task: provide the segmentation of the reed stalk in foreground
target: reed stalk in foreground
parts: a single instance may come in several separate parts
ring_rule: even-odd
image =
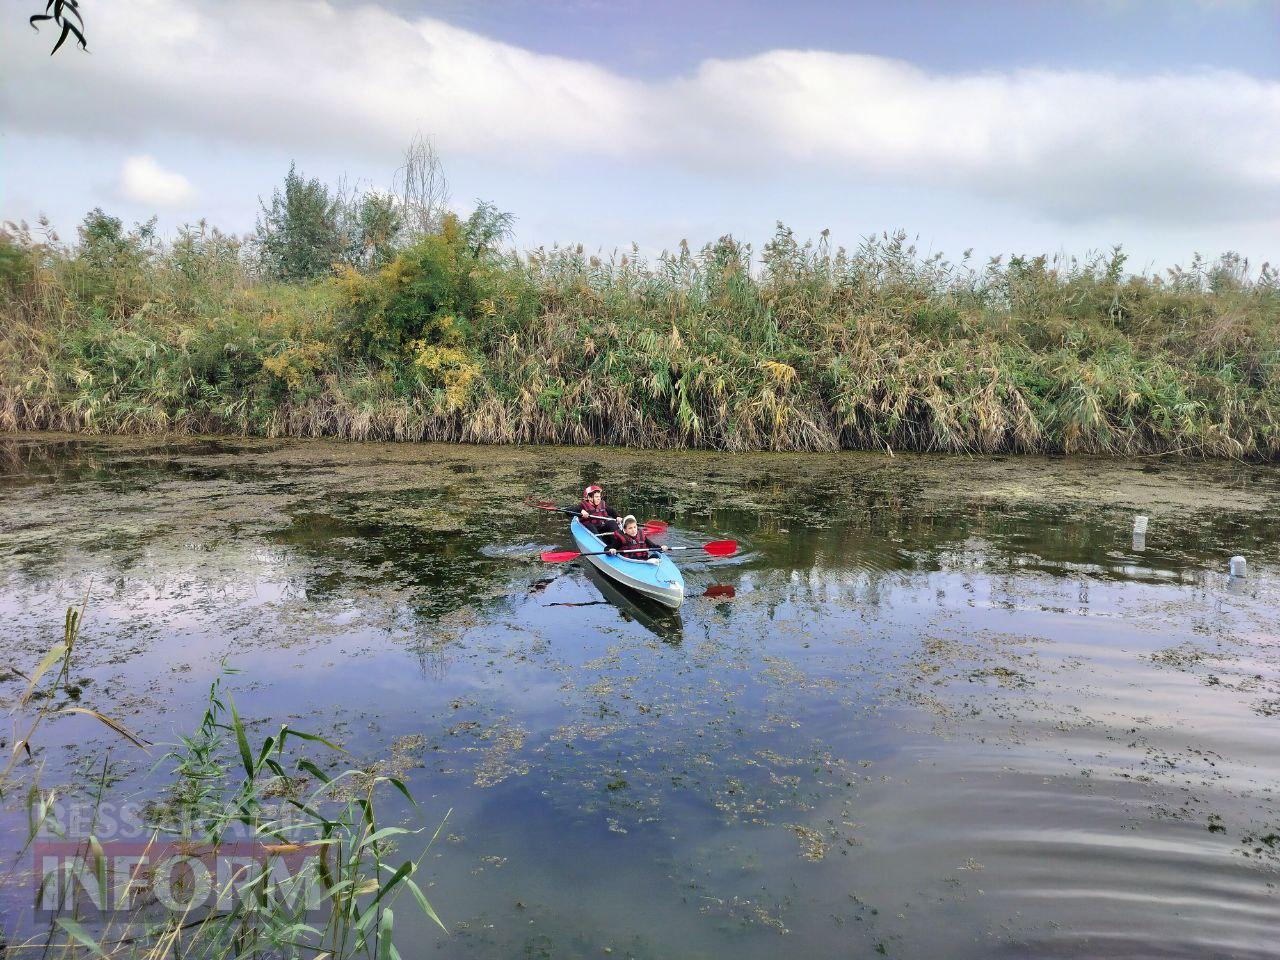
[[[0,777],[0,798],[9,798],[24,786],[31,830],[21,856],[31,850],[42,865],[53,855],[57,870],[40,869],[36,903],[43,908],[47,926],[22,942],[5,944],[6,956],[158,960],[162,957],[369,957],[396,960],[394,903],[407,892],[416,909],[445,929],[419,884],[423,862],[444,822],[413,859],[397,859],[396,848],[423,830],[380,824],[377,811],[384,788],[393,788],[417,809],[402,781],[353,769],[331,774],[307,756],[291,758],[288,745],[297,741],[344,753],[325,738],[285,726],[255,745],[219,677],[210,689],[206,711],[193,734],[181,737],[157,766],[167,768],[170,787],[162,802],[153,803],[142,841],[122,841],[101,833],[99,811],[108,789],[109,757],[103,756],[84,836],[70,836],[56,815],[58,793],[41,789],[31,743],[42,723],[57,713],[88,713],[140,748],[148,745],[111,718],[90,709],[49,706],[71,689],[70,665],[83,611],[67,610],[65,635],[33,671],[13,710],[25,716],[22,735]],[[23,714],[37,692],[41,694],[33,716]],[[48,684],[39,684],[57,666]]]

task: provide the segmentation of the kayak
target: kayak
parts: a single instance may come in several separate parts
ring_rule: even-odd
[[[662,555],[655,561],[634,559],[619,555],[598,554],[584,557],[599,571],[614,582],[673,609],[681,607],[685,594],[685,584],[680,571],[668,556]],[[576,517],[571,520],[570,529],[578,551],[584,554],[592,554],[606,549],[604,542],[587,528]]]

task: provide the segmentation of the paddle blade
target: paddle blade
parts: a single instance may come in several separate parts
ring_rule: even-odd
[[[540,559],[545,562],[554,563],[567,562],[576,559],[579,555],[578,551],[545,551],[540,554]]]
[[[736,552],[738,548],[738,543],[734,540],[722,540],[707,543],[703,547],[704,551],[713,556],[729,556]]]
[[[537,500],[531,497],[524,500],[527,505],[538,509],[554,511],[559,511],[564,509],[556,504],[543,500]]]
[[[643,527],[643,532],[647,535],[652,536],[657,535],[661,535],[667,532],[668,528],[668,524],[660,521],[646,521]]]
[[[734,586],[723,584],[713,584],[706,589],[702,596],[709,598],[717,598],[732,599],[737,595]]]

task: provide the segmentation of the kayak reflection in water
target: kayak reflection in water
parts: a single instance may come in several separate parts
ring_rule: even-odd
[[[619,555],[632,559],[657,561],[656,552],[665,552],[669,550],[667,546],[654,541],[639,529],[636,518],[632,515],[627,515],[622,521],[619,529],[612,532],[606,542],[609,555]]]
[[[586,487],[579,509],[580,520],[590,531],[599,535],[608,535],[616,530],[618,513],[605,502],[602,488],[598,485],[593,484]]]

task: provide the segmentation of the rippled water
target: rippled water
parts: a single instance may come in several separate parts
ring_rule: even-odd
[[[590,957],[950,956],[1280,957],[1280,585],[1276,565],[1280,471],[1248,465],[1032,459],[668,454],[617,451],[197,441],[169,443],[12,436],[0,438],[0,597],[5,663],[33,664],[58,635],[64,607],[89,595],[88,622],[76,671],[86,704],[116,714],[156,742],[193,727],[222,660],[243,671],[228,680],[243,715],[332,734],[366,762],[395,758],[431,823],[454,810],[429,860],[432,899],[451,930],[402,933],[416,955]],[[732,560],[683,563],[693,597],[676,616],[637,604],[577,565],[546,567],[529,556],[571,543],[560,520],[522,507],[526,495],[570,501],[592,479],[602,479],[616,505],[673,523],[671,543],[736,536],[745,552]],[[41,731],[46,782],[84,790],[77,764],[109,741],[76,717]],[[119,796],[155,792],[149,762],[117,748]],[[9,931],[22,930],[31,894],[12,882],[1,899]],[[6,814],[2,856],[13,861],[25,813]],[[1226,561],[1238,552],[1251,562],[1247,580],[1228,583]],[[1130,536],[1135,513],[1152,517],[1143,550]],[[11,703],[22,681],[9,674],[0,692]]]

